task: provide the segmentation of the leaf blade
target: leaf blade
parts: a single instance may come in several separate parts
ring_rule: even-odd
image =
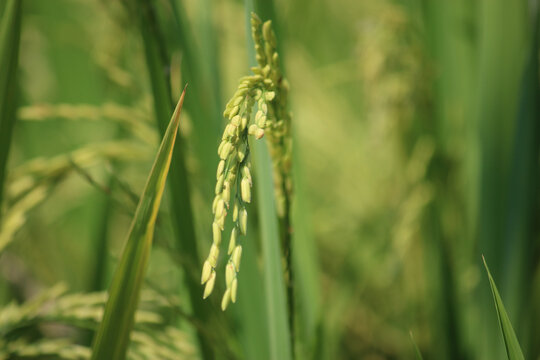
[[[264,291],[268,332],[269,356],[270,360],[285,360],[294,358],[294,351],[291,339],[291,331],[288,320],[287,298],[283,273],[281,241],[279,233],[279,227],[275,202],[272,163],[266,144],[255,140],[254,147],[254,157],[256,181],[256,189],[258,201],[257,206],[260,223],[260,233],[264,266],[263,267]],[[251,27],[250,22],[252,9],[262,10],[259,15],[272,15],[273,4],[269,2],[265,5],[262,1],[245,0],[246,20],[246,31],[249,35]],[[251,65],[256,65],[253,40],[251,36],[247,36],[248,59]],[[265,19],[270,18],[274,20],[272,16],[264,16]]]
[[[413,345],[415,357],[416,360],[423,360],[423,357],[420,351],[420,350],[417,345],[415,340],[414,339],[412,332],[410,332],[410,338]]]
[[[507,354],[508,360],[523,360],[524,358],[521,348],[518,341],[503,303],[484,257],[482,256],[483,261],[489,280],[494,300],[500,327],[503,337]]]
[[[171,219],[176,240],[173,250],[177,251],[183,255],[183,267],[186,273],[185,282],[194,316],[203,323],[208,323],[218,317],[211,310],[211,304],[204,301],[200,295],[199,275],[201,270],[198,239],[195,228],[196,218],[194,213],[190,194],[191,185],[189,181],[186,160],[186,155],[181,136],[174,147],[175,161],[170,170],[170,191],[169,191]],[[156,122],[161,134],[165,133],[168,116],[173,105],[172,100],[169,75],[163,70],[169,67],[169,61],[164,55],[167,51],[160,29],[156,22],[156,16],[152,2],[145,0],[138,0],[138,6],[140,31],[143,43],[148,73],[152,90]],[[212,359],[214,356],[212,347],[207,336],[204,332],[197,332],[203,359]]]
[[[124,359],[126,355],[131,329],[133,325],[135,312],[152,244],[154,228],[170,165],[185,93],[184,89],[166,132],[141,197],[127,237],[127,241],[109,289],[109,296],[102,321],[94,339],[92,359]]]
[[[255,142],[255,148],[257,184],[258,207],[261,225],[260,232],[264,264],[264,271],[265,291],[270,349],[270,359],[282,360],[291,359],[292,352],[290,338],[290,330],[288,326],[288,320],[287,306],[282,264],[278,223],[274,201],[274,191],[270,157],[266,144]]]

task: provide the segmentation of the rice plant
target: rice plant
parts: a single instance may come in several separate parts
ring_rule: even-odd
[[[307,1],[218,1],[146,0],[55,2],[8,0],[0,2],[0,359],[255,359],[259,360],[410,359],[540,359],[540,283],[538,233],[540,129],[537,123],[540,102],[538,2],[361,0]]]

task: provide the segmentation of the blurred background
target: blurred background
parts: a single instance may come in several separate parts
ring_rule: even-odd
[[[538,231],[539,138],[538,1],[466,0],[442,1],[416,0],[356,0],[308,1],[275,1],[271,12],[290,89],[290,105],[293,116],[295,197],[293,217],[295,264],[298,268],[298,359],[414,359],[414,342],[426,359],[504,359],[506,354],[481,256],[485,256],[527,359],[540,359],[540,293]],[[216,151],[225,122],[221,114],[240,77],[249,74],[245,3],[232,0],[78,1],[27,1],[23,3],[18,78],[17,118],[11,140],[0,236],[0,330],[7,320],[10,306],[25,303],[60,283],[64,294],[85,294],[106,290],[160,138],[156,120],[155,104],[165,100],[152,80],[152,66],[163,74],[174,100],[189,81],[181,129],[184,152],[181,161],[188,173],[187,200],[192,213],[196,248],[189,253],[176,242],[184,236],[175,232],[174,203],[166,196],[159,220],[146,285],[153,313],[162,316],[155,333],[171,326],[186,345],[176,358],[200,358],[198,342],[209,342],[216,358],[268,359],[269,350],[260,280],[260,259],[257,219],[250,223],[252,250],[248,250],[241,274],[240,302],[223,314],[214,298],[202,312],[193,309],[203,289],[190,287],[188,266],[199,267],[211,243],[211,203],[218,159]],[[25,337],[30,342],[45,338],[67,338],[72,343],[88,345],[92,333],[72,327],[42,326],[36,319]],[[0,347],[21,334],[6,333]],[[150,14],[146,25],[140,22],[140,13]]]

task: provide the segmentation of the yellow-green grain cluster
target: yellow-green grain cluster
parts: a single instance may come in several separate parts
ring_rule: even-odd
[[[271,26],[271,21],[266,21],[261,27],[261,21],[254,15],[251,20],[253,37],[255,42],[256,57],[259,67],[253,69],[254,73],[263,74],[266,87],[263,91],[263,95],[258,100],[258,110],[254,119],[258,126],[265,128],[273,165],[273,171],[278,214],[283,218],[287,209],[289,196],[292,191],[292,183],[290,175],[292,142],[290,130],[291,122],[291,115],[288,109],[288,92],[289,86],[280,69],[275,35]]]
[[[238,283],[237,275],[239,271],[242,249],[239,236],[247,234],[247,204],[251,202],[251,189],[253,182],[251,174],[250,145],[248,140],[250,136],[259,139],[266,135],[273,163],[277,202],[279,215],[283,216],[291,189],[290,172],[291,147],[290,132],[290,115],[287,110],[287,96],[288,86],[279,68],[279,58],[276,48],[276,40],[269,21],[264,23],[253,13],[251,22],[258,66],[252,68],[253,74],[242,78],[236,92],[226,106],[224,115],[229,121],[225,129],[217,152],[220,159],[216,176],[215,198],[212,207],[214,218],[212,226],[213,240],[209,254],[203,266],[201,281],[205,286],[203,297],[208,297],[212,292],[215,285],[217,267],[225,222],[229,211],[232,211],[233,227],[229,238],[228,251],[229,259],[225,268],[225,277],[226,289],[222,299],[222,309],[225,310],[230,302],[236,302]],[[252,114],[254,107],[256,112]]]

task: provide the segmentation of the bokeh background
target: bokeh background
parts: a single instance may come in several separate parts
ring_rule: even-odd
[[[299,285],[306,296],[300,300],[299,359],[413,359],[415,342],[426,359],[503,359],[506,355],[481,255],[487,260],[527,359],[540,358],[538,228],[539,142],[538,1],[466,0],[442,1],[416,0],[353,0],[307,1],[274,1],[274,21],[289,87],[294,132],[296,209],[298,265],[309,274]],[[25,0],[19,59],[17,121],[13,132],[3,207],[0,262],[0,304],[22,303],[60,282],[69,294],[106,290],[160,136],[155,126],[154,100],[143,43],[144,31],[137,19],[137,1],[63,0],[49,1]],[[177,99],[186,80],[189,84],[180,134],[185,141],[191,200],[200,253],[205,254],[211,244],[211,203],[220,134],[225,124],[221,114],[240,77],[249,73],[244,2],[231,0],[148,0],[155,15],[155,30],[159,33],[173,97]],[[175,236],[168,217],[171,204],[165,201],[160,217],[146,287],[170,302],[159,309],[164,319],[183,331],[193,358],[197,358],[196,328],[214,339],[217,358],[267,359],[269,346],[264,339],[264,316],[257,305],[260,294],[245,281],[239,302],[223,316],[215,305],[206,316],[221,325],[173,317],[171,307],[190,315],[190,302],[183,265],[188,261],[173,246]],[[31,339],[61,336],[88,345],[89,332],[41,327],[32,329]],[[254,265],[261,261],[257,246],[258,236],[252,235]],[[257,221],[249,226],[257,235]]]

